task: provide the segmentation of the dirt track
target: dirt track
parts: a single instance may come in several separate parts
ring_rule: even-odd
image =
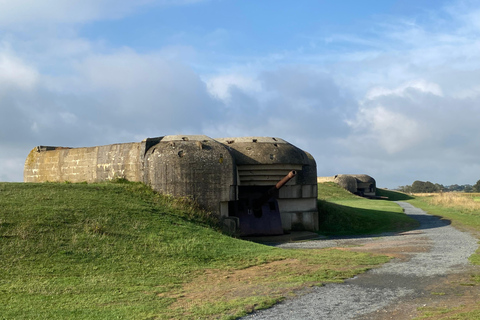
[[[458,230],[449,225],[448,221],[429,215],[407,203],[397,202],[405,209],[405,213],[420,221],[420,227],[416,230],[399,234],[383,235],[378,237],[331,239],[278,245],[284,248],[307,248],[338,247],[346,250],[365,251],[385,254],[395,257],[392,261],[377,269],[372,270],[342,284],[331,284],[321,287],[316,287],[296,298],[289,299],[269,309],[261,311],[241,319],[361,319],[365,320],[392,319],[411,319],[419,315],[418,310],[428,310],[432,308],[454,308],[463,305],[472,305],[480,301],[479,295],[480,289],[471,285],[470,275],[479,268],[469,264],[468,258],[478,247],[477,240],[469,234]]]

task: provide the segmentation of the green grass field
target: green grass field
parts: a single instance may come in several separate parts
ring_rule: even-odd
[[[418,222],[405,215],[401,207],[391,201],[366,199],[352,194],[342,188],[336,184],[331,182],[319,184],[318,195],[319,199],[320,227],[320,233],[327,235],[354,235],[371,234],[412,229],[418,227]],[[379,190],[380,194],[388,197],[393,200],[399,200],[403,198],[399,193],[383,190]]]
[[[196,208],[188,201],[159,195],[144,185],[137,183],[112,183],[92,184],[46,183],[40,184],[0,183],[0,319],[233,319],[255,309],[269,306],[302,287],[340,281],[387,261],[387,257],[332,249],[312,250],[284,250],[229,237],[220,232],[215,218]],[[365,200],[335,189],[330,200],[334,209],[342,214],[346,224],[341,229],[341,234],[371,213],[370,222],[384,213],[398,219],[402,214],[386,201]],[[390,223],[387,229],[405,225],[402,218],[397,222]],[[369,230],[385,229],[369,222]],[[362,213],[349,221],[345,217],[356,212]],[[375,205],[373,210],[367,209],[370,203]],[[365,234],[368,230],[354,230]]]

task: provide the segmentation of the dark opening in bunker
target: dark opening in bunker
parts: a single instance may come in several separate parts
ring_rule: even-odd
[[[281,219],[278,203],[276,199],[279,191],[272,186],[238,186],[239,200],[230,202],[229,210],[230,216],[235,216],[239,218],[240,230],[242,236],[251,235],[276,235],[283,234]]]

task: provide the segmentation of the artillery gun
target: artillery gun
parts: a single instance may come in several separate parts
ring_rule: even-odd
[[[272,187],[270,187],[265,191],[260,187],[254,188],[250,187],[250,192],[240,192],[239,200],[234,202],[233,215],[238,217],[240,226],[241,236],[264,235],[280,235],[284,233],[282,225],[280,212],[278,203],[279,191],[286,183],[296,176],[297,172],[292,170]]]
[[[277,199],[279,190],[290,180],[296,175],[296,171],[292,170],[282,179],[278,182],[277,182],[275,186],[269,189],[258,198],[253,200],[253,214],[257,217],[261,217],[263,214],[262,210],[262,206],[268,203],[272,199]]]

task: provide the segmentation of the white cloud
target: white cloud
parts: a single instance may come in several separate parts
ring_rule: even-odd
[[[10,150],[9,148],[8,152],[9,153],[5,152],[3,157],[0,157],[0,181],[19,181],[23,178],[23,174],[22,174],[26,156],[28,155],[28,151],[24,153],[25,157],[21,156],[16,156],[12,157],[10,154],[15,153],[19,154],[17,150]]]
[[[206,134],[214,137],[223,136],[273,136],[282,138],[310,152],[315,153],[319,167],[323,171],[330,167],[328,163],[321,162],[325,154],[330,154],[330,158],[346,152],[339,143],[339,138],[347,135],[349,129],[344,120],[348,112],[355,110],[355,104],[348,92],[335,83],[331,75],[323,72],[318,72],[304,66],[278,68],[273,70],[260,72],[255,79],[245,82],[249,85],[240,85],[235,73],[229,78],[225,76],[219,79],[228,79],[233,83],[230,87],[226,81],[220,83],[225,86],[224,92],[228,92],[228,99],[224,100],[227,111],[223,120],[205,130]],[[251,83],[255,84],[252,90]]]
[[[90,54],[82,59],[76,59],[70,69],[74,73],[57,75],[53,74],[44,75],[18,58],[13,50],[0,52],[0,144],[4,150],[6,146],[13,147],[11,156],[22,154],[36,145],[86,146],[136,140],[133,138],[178,133],[199,133],[207,121],[216,123],[223,114],[217,111],[220,103],[210,96],[205,84],[191,68],[178,61],[164,58],[163,53],[139,54],[132,50],[122,50],[107,54]],[[17,172],[14,179],[8,172],[8,180],[21,180],[21,173]],[[0,169],[0,174],[5,177],[4,169]]]
[[[366,97],[367,99],[372,100],[380,96],[397,95],[395,96],[405,97],[408,93],[409,89],[413,89],[420,92],[425,93],[429,93],[438,96],[442,97],[443,95],[442,90],[438,84],[429,82],[423,79],[409,81],[394,89],[390,89],[382,87],[374,87],[367,92]]]
[[[156,127],[167,131],[175,129],[180,129],[200,130],[204,121],[215,117],[215,110],[218,106],[218,102],[211,98],[207,91],[206,85],[192,69],[178,61],[165,59],[155,54],[138,54],[130,50],[126,50],[111,54],[90,56],[78,65],[78,72],[81,78],[81,82],[94,96],[98,95],[103,100],[100,104],[103,113],[106,121],[118,121],[119,125],[123,124],[135,130],[139,130]]]
[[[383,106],[377,106],[373,107],[362,107],[359,111],[355,120],[347,122],[354,130],[355,136],[351,137],[351,141],[355,141],[354,146],[356,149],[360,146],[366,150],[373,149],[367,145],[373,146],[378,145],[382,147],[388,154],[394,154],[403,151],[407,148],[417,145],[428,137],[428,132],[424,132],[421,125],[414,119],[404,114],[389,110]]]
[[[205,80],[206,82],[209,93],[216,98],[222,100],[227,103],[231,101],[232,95],[231,91],[233,87],[235,87],[244,91],[254,93],[259,93],[261,90],[261,86],[258,80],[254,78],[247,76],[239,74],[229,73],[231,74],[225,74],[214,76],[210,78]]]
[[[15,56],[10,50],[4,49],[0,51],[0,92],[11,89],[13,87],[18,88],[24,90],[30,90],[37,84],[39,76],[37,71],[32,67],[28,65],[23,61]]]
[[[462,99],[475,98],[479,96],[480,96],[480,84],[475,86],[473,86],[466,88],[462,89],[455,93],[455,97],[459,99]]]

